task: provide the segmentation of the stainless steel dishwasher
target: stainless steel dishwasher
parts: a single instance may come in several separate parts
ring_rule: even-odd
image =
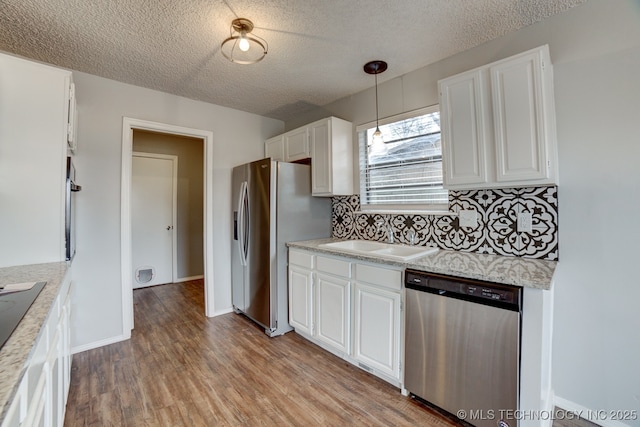
[[[519,406],[519,373],[522,288],[433,274],[407,269],[405,273],[406,299],[405,350],[405,388],[413,395],[477,427],[516,426],[515,413]]]

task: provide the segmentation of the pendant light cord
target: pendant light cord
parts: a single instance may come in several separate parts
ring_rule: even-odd
[[[376,129],[379,129],[379,123],[378,104],[378,94],[377,75],[378,74],[377,69],[375,75],[374,73],[375,81],[375,85],[376,105]]]

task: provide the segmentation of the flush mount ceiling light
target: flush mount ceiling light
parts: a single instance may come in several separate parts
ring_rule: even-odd
[[[372,137],[371,144],[379,144],[384,142],[381,131],[380,132],[378,121],[379,121],[378,108],[378,92],[377,75],[387,70],[387,63],[383,61],[379,60],[375,60],[367,63],[363,66],[365,73],[369,74],[373,74],[375,77],[375,92],[376,114],[376,129]]]
[[[251,33],[254,28],[254,24],[250,20],[243,18],[239,18],[232,21],[230,29],[230,36],[222,42],[221,49],[223,56],[232,62],[239,64],[253,64],[262,60],[268,52],[268,45],[265,40]]]

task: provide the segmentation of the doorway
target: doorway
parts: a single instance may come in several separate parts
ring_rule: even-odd
[[[203,236],[201,261],[203,265],[205,304],[205,315],[209,317],[213,315],[214,309],[213,250],[213,240],[211,231],[213,227],[213,203],[212,192],[213,170],[213,132],[124,117],[123,121],[121,207],[121,230],[122,298],[123,334],[126,338],[130,338],[133,327],[133,283],[134,271],[132,259],[132,174],[134,131],[143,131],[167,135],[174,135],[198,139],[203,147],[203,175],[201,197],[202,202],[203,228],[201,235]],[[194,279],[188,276],[185,280]]]
[[[164,233],[170,231],[174,238],[173,269],[173,283],[202,279],[204,275],[204,206],[203,202],[204,190],[204,146],[202,138],[197,138],[135,129],[133,133],[133,151],[163,155],[177,156],[176,209],[171,230],[165,230],[169,223],[164,225]],[[135,270],[138,266],[134,265],[134,284],[136,274]]]
[[[133,151],[132,167],[131,219],[132,229],[132,263],[134,271],[133,289],[176,282],[176,237],[178,162],[178,156]],[[136,143],[136,137],[134,133],[134,148]]]

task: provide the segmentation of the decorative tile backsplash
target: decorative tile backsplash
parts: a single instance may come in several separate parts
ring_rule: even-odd
[[[340,238],[374,240],[383,241],[387,239],[387,229],[389,225],[393,228],[394,237],[397,242],[409,243],[411,229],[415,234],[415,245],[434,245],[444,249],[481,253],[494,254],[552,260],[558,260],[558,203],[556,186],[523,188],[455,191],[449,191],[449,210],[458,213],[463,210],[476,212],[477,223],[475,227],[460,226],[460,216],[442,215],[384,214],[360,212],[360,201],[358,195],[333,197],[332,210],[333,237]],[[532,220],[530,232],[517,232],[517,219],[520,212],[529,212]],[[384,227],[379,226],[380,221],[384,223]]]

